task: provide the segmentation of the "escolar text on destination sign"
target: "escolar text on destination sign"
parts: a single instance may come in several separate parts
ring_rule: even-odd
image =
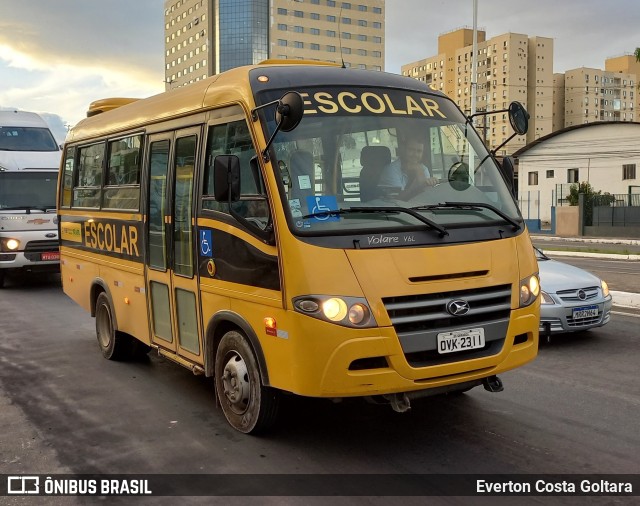
[[[302,92],[305,109],[305,114],[316,114],[321,113],[326,114],[345,113],[357,114],[362,113],[388,115],[413,116],[446,118],[447,117],[442,111],[438,102],[432,98],[418,95],[367,91],[319,91],[312,93]]]

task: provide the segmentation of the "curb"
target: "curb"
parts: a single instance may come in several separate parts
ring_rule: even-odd
[[[594,253],[574,251],[567,251],[547,250],[543,249],[544,253],[549,256],[557,256],[578,257],[597,258],[604,259],[621,260],[640,261],[640,254],[612,254]]]
[[[541,234],[530,234],[531,240],[536,239],[540,240],[576,242],[591,243],[616,244],[623,244],[636,246],[640,245],[640,240],[634,239],[610,238],[606,238],[570,237],[548,236]]]
[[[633,308],[640,308],[640,294],[634,293],[615,291],[609,291],[613,299],[613,305],[618,307]]]

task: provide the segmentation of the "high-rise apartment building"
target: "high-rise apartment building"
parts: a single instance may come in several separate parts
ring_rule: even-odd
[[[530,37],[522,34],[508,33],[487,40],[485,31],[477,30],[477,83],[473,83],[472,68],[473,29],[463,28],[440,35],[438,39],[438,55],[402,66],[402,74],[421,80],[446,93],[468,114],[471,110],[472,86],[476,85],[476,111],[493,111],[506,109],[511,101],[517,101],[525,105],[530,115],[529,131],[526,136],[516,137],[499,151],[499,155],[510,154],[529,142],[552,132],[553,90],[553,39],[544,37]],[[490,148],[496,148],[512,134],[507,113],[477,117],[476,123]]]
[[[633,74],[636,87],[634,94],[635,99],[634,106],[636,121],[640,120],[637,112],[640,107],[640,95],[638,85],[640,82],[640,62],[636,59],[635,55],[626,54],[624,55],[607,58],[605,61],[605,71],[622,74]]]
[[[565,108],[564,127],[599,121],[632,121],[636,118],[635,103],[637,91],[636,87],[635,74],[609,72],[598,69],[582,67],[565,72]]]
[[[384,70],[385,0],[358,0],[351,2],[328,0],[165,0],[165,79],[167,89],[191,83],[237,66],[259,63],[266,59],[303,59],[343,63],[347,67],[376,70]]]

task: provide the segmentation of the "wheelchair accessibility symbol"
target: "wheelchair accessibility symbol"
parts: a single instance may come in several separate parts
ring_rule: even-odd
[[[200,255],[206,257],[212,257],[212,237],[211,230],[200,230]]]
[[[310,214],[312,215],[320,213],[320,214],[309,219],[313,221],[325,222],[332,221],[339,221],[339,216],[330,214],[330,211],[338,210],[337,200],[335,196],[309,196],[306,198],[307,202],[307,208]]]

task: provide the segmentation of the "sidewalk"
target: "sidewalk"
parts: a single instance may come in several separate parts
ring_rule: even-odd
[[[626,254],[596,253],[580,251],[577,247],[575,251],[561,251],[553,250],[553,256],[580,257],[610,259],[619,260],[640,261],[640,239],[619,238],[567,237],[550,236],[542,234],[531,235],[532,241],[545,242],[559,242],[581,244],[614,246],[619,245],[626,249],[631,249],[633,253]],[[636,293],[617,291],[611,290],[614,306],[624,308],[640,309],[640,293]],[[571,247],[565,245],[562,247]]]
[[[606,238],[584,237],[562,237],[543,234],[530,234],[532,239],[542,240],[575,242],[592,243],[615,244],[623,244],[636,246],[640,246],[640,239],[620,238]]]

